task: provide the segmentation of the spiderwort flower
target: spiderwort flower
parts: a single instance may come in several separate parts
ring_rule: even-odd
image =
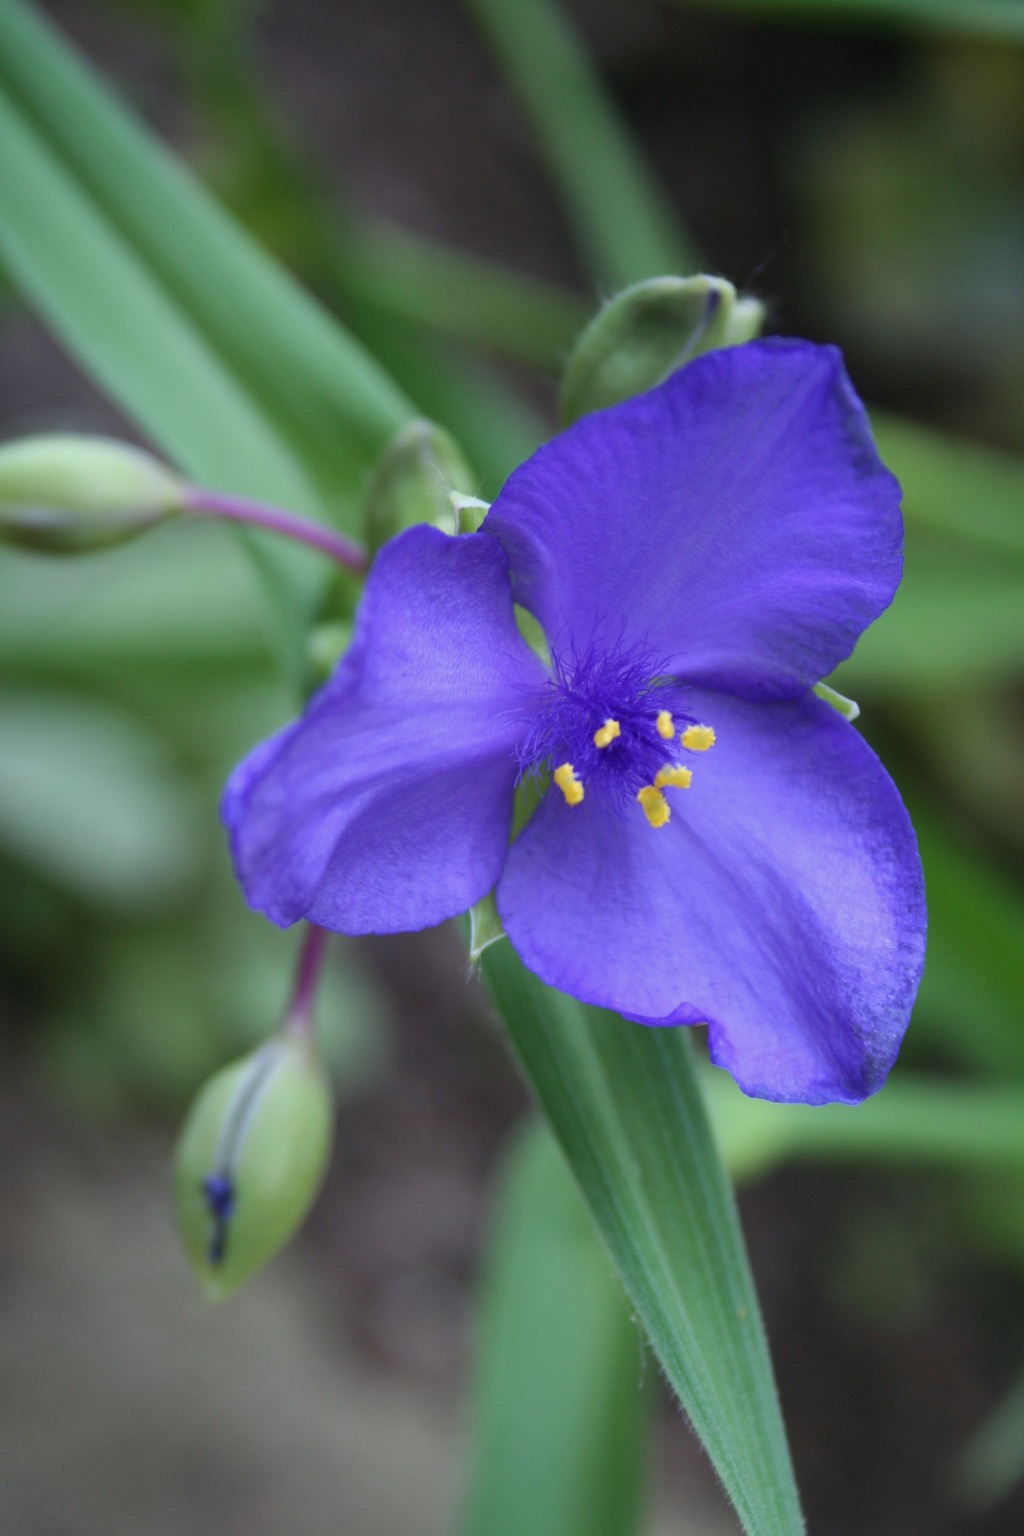
[[[812,692],[892,599],[902,568],[899,487],[875,453],[865,415],[834,349],[775,339],[704,355],[649,393],[586,417],[540,450],[509,479],[478,533],[457,538],[417,526],[384,546],[369,579],[351,649],[300,720],[257,749],[232,775],[223,805],[237,871],[249,902],[281,925],[303,918],[349,934],[423,928],[466,909],[493,887],[506,932],[526,965],[552,986],[646,1024],[708,1024],[710,1054],[748,1093],[776,1100],[857,1102],[880,1086],[898,1051],[922,965],[925,908],[912,828],[892,782],[853,726]],[[516,783],[533,778],[542,795],[528,824],[509,843]],[[519,636],[513,601],[539,620],[551,649],[548,669]]]

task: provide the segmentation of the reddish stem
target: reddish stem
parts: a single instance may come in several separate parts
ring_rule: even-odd
[[[192,513],[262,528],[306,545],[331,558],[345,568],[361,574],[365,573],[369,564],[366,552],[356,543],[343,535],[317,522],[265,504],[199,487],[190,487],[185,499],[186,509]]]
[[[329,934],[325,929],[313,924],[307,924],[305,936],[300,954],[292,996],[283,1028],[287,1032],[306,1037],[312,1035],[312,1022],[316,993]]]

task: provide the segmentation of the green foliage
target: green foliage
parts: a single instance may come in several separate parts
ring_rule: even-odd
[[[681,0],[687,4],[748,12],[754,15],[787,15],[824,22],[862,21],[902,29],[917,29],[1011,40],[1024,40],[1024,11],[1016,0]]]
[[[470,1479],[461,1531],[471,1536],[631,1536],[637,1528],[643,1481],[651,1382],[644,1366],[644,1340],[628,1314],[622,1291],[594,1232],[560,1152],[546,1132],[532,1125],[514,1140],[501,1181],[477,1344],[477,1384],[470,1431]]]
[[[761,1320],[732,1198],[708,1124],[686,1031],[644,1029],[552,991],[524,969],[508,943],[494,944],[483,953],[481,968],[526,1074],[560,1144],[652,1346],[750,1536],[796,1536],[803,1528]]]
[[[591,64],[565,12],[550,0],[466,0],[466,5],[491,44],[526,113],[564,201],[580,247],[595,277],[615,288],[664,273],[695,271],[701,266],[676,215],[653,178],[628,129]]]

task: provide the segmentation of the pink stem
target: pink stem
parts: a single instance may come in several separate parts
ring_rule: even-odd
[[[307,545],[330,557],[343,567],[361,574],[366,572],[369,562],[365,551],[355,542],[317,522],[247,499],[192,486],[186,495],[185,504],[189,512],[262,528]]]
[[[284,1027],[284,1031],[302,1036],[309,1036],[312,1032],[312,1018],[317,988],[329,932],[316,925],[307,923],[306,933],[300,954],[292,997]]]

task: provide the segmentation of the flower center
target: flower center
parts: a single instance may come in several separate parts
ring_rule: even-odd
[[[519,754],[524,774],[551,769],[554,784],[570,807],[579,805],[590,792],[622,809],[638,804],[651,827],[667,825],[672,811],[665,790],[689,788],[693,772],[686,759],[711,747],[716,739],[713,729],[694,720],[686,709],[686,686],[659,667],[656,659],[642,649],[555,659],[538,716]]]

